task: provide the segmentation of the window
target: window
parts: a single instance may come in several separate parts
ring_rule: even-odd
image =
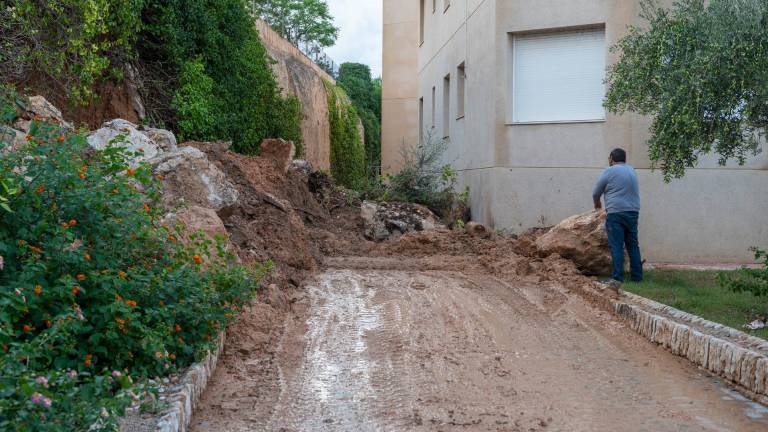
[[[444,12],[447,11],[447,10],[450,6],[451,5],[450,0],[444,0]]]
[[[432,100],[431,123],[431,127],[435,129],[436,123],[436,88],[432,86]]]
[[[432,0],[432,11],[433,13],[437,10],[436,9],[437,0]]]
[[[605,30],[597,30],[514,36],[512,46],[512,107],[512,122],[559,122],[604,120],[605,114],[602,104],[605,91],[603,82],[605,75]]]
[[[443,93],[443,137],[447,139],[450,135],[450,94],[450,74],[445,76],[444,80]]]
[[[420,144],[423,142],[424,128],[424,99],[423,97],[419,99],[419,134],[418,141]]]
[[[465,117],[465,82],[466,78],[465,69],[465,64],[463,61],[457,68],[457,72],[456,76],[457,82],[457,114],[456,112],[457,119]]]
[[[420,0],[420,28],[419,26],[420,36],[419,41],[420,45],[424,43],[424,35],[425,13],[425,1],[427,0]]]

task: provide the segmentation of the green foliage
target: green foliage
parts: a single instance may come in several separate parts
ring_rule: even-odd
[[[189,235],[189,243],[179,242],[180,232],[160,225],[162,213],[154,207],[158,189],[148,166],[128,167],[126,150],[113,144],[102,151],[91,150],[82,134],[69,133],[55,125],[33,122],[27,145],[0,158],[0,177],[15,188],[6,201],[12,212],[0,211],[0,413],[0,430],[58,431],[87,430],[99,421],[96,430],[111,429],[128,400],[131,377],[162,376],[191,364],[213,345],[218,334],[240,308],[252,299],[263,269],[227,266],[233,259],[220,251],[211,255],[212,245],[201,232]]]
[[[249,5],[254,13],[269,24],[276,32],[295,45],[302,48],[310,54],[319,52],[323,47],[329,47],[334,45],[338,36],[339,29],[333,25],[333,18],[330,13],[326,0],[248,0]]]
[[[14,33],[1,46],[0,60],[7,64],[3,69],[3,81],[18,81],[31,72],[43,73],[54,80],[73,102],[85,104],[93,99],[93,86],[110,71],[119,75],[120,67],[131,55],[133,42],[140,25],[139,13],[143,0],[63,0],[44,2],[29,0],[10,0],[3,8],[3,26]]]
[[[387,185],[381,199],[389,201],[415,202],[426,206],[436,213],[444,217],[451,217],[455,209],[466,206],[469,196],[468,189],[460,194],[456,194],[457,173],[451,165],[443,162],[443,157],[447,147],[447,140],[437,139],[428,133],[416,147],[403,146],[401,150],[403,165],[400,171],[388,177]]]
[[[378,83],[378,94],[376,83],[371,79],[370,68],[366,65],[355,63],[343,63],[340,67],[337,82],[345,90],[356,109],[365,129],[364,139],[366,159],[366,165],[370,174],[377,175],[381,164],[381,121],[380,116],[381,108],[380,79]]]
[[[718,275],[718,280],[721,285],[730,289],[734,292],[750,292],[756,296],[764,297],[768,298],[768,253],[759,249],[755,248],[755,260],[763,262],[763,268],[757,269],[752,269],[746,268],[733,272],[723,272]]]
[[[212,79],[211,97],[200,97],[207,102],[196,107],[205,106],[213,119],[211,128],[199,122],[184,123],[186,130],[179,125],[187,138],[232,140],[234,150],[247,154],[256,154],[261,141],[266,138],[278,137],[294,141],[301,148],[300,119],[297,99],[283,98],[270,68],[271,60],[262,44],[243,0],[224,0],[213,2],[206,0],[145,0],[142,15],[144,24],[137,47],[140,59],[147,64],[146,69],[151,75],[149,93],[161,95],[168,92],[165,76],[180,76],[178,88],[166,98],[184,99],[191,89],[194,93],[207,89],[200,85],[208,82],[201,73]],[[167,103],[160,102],[158,117],[174,125],[176,120],[161,111]],[[190,62],[202,64],[202,70],[186,71]],[[179,122],[189,120],[188,113],[176,112]],[[182,83],[185,72],[189,72],[186,82]]]
[[[324,80],[328,99],[331,152],[330,158],[332,178],[338,183],[347,187],[353,187],[357,184],[366,176],[365,167],[365,149],[361,141],[357,126],[358,119],[357,112],[342,88]]]
[[[764,137],[768,123],[768,5],[764,0],[679,0],[671,10],[660,7],[656,1],[643,0],[642,17],[648,21],[647,28],[630,27],[629,32],[612,50],[621,54],[620,60],[610,68],[607,79],[609,88],[605,104],[611,112],[633,111],[653,117],[649,155],[654,167],[661,167],[666,181],[683,176],[686,169],[694,167],[702,155],[715,151],[721,165],[732,159],[743,164],[748,156],[757,152],[759,137]]]
[[[768,329],[749,330],[742,327],[757,318],[765,318],[768,313],[768,297],[757,297],[748,292],[735,292],[718,284],[720,276],[740,272],[739,270],[722,272],[714,271],[684,270],[652,270],[645,272],[643,283],[625,283],[623,289],[642,296],[721,324],[745,331],[753,335],[768,339]]]
[[[213,92],[214,83],[212,79],[205,74],[204,65],[197,59],[186,63],[182,66],[179,76],[179,87],[174,96],[172,106],[176,111],[179,137],[182,141],[188,136],[198,140],[209,140],[213,135],[214,120],[213,109]]]
[[[24,100],[16,91],[13,87],[4,84],[0,84],[0,125],[10,125],[19,117],[19,111],[24,105]]]

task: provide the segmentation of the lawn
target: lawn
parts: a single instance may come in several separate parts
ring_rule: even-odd
[[[653,270],[645,272],[645,280],[641,283],[625,283],[622,289],[699,316],[746,332],[752,335],[768,339],[768,328],[754,331],[746,330],[743,326],[757,317],[768,315],[768,298],[757,297],[750,293],[735,293],[726,288],[719,286],[717,282],[718,271],[676,270]]]

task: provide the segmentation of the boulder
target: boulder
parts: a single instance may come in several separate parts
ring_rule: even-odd
[[[152,141],[164,152],[171,152],[177,150],[177,140],[174,134],[170,131],[162,129],[147,127],[149,128],[140,128],[139,132],[146,136]]]
[[[605,229],[606,214],[602,211],[589,211],[591,212],[573,216],[564,220],[539,237],[536,241],[536,247],[539,255],[546,258],[554,253],[572,261],[582,273],[590,275],[601,275],[610,274],[611,268],[611,256]]]
[[[26,138],[26,134],[23,132],[6,126],[0,125],[0,155],[16,150],[27,143]]]
[[[295,148],[293,142],[280,139],[266,139],[260,143],[260,156],[274,161],[276,169],[281,172],[285,173],[292,162],[295,154]]]
[[[365,237],[371,240],[380,241],[399,236],[410,231],[418,231],[431,230],[445,227],[429,209],[421,205],[410,203],[364,201],[361,206],[361,216],[363,220]]]
[[[206,154],[194,147],[181,147],[177,151],[164,153],[148,161],[153,168],[155,174],[161,176],[164,190],[161,199],[161,204],[164,208],[172,209],[182,204],[195,205],[210,208],[218,211],[235,203],[238,197],[238,193],[236,187],[216,165],[210,162]]]
[[[135,155],[129,157],[129,165],[134,168],[141,162],[154,158],[162,152],[162,147],[144,134],[139,131],[137,125],[122,119],[114,119],[103,124],[101,128],[91,133],[87,138],[88,144],[93,148],[99,150],[106,149],[114,139],[114,144],[124,148]]]
[[[68,129],[72,129],[72,125],[64,120],[61,111],[49,102],[42,96],[37,95],[29,98],[19,119],[14,123],[14,127],[25,132],[29,132],[29,128],[32,120],[38,120],[52,122],[60,125]]]
[[[305,160],[292,160],[292,169],[299,173],[303,175],[308,176],[314,171],[312,165],[309,161]]]
[[[197,232],[202,232],[208,240],[212,242],[209,248],[209,254],[215,257],[218,250],[216,246],[219,239],[223,242],[224,250],[234,253],[234,248],[230,241],[228,233],[222,221],[213,209],[197,206],[191,206],[181,210],[176,213],[170,213],[163,219],[163,224],[175,234],[177,225],[181,225],[180,241],[189,244],[191,235]]]
[[[465,225],[465,231],[470,235],[474,237],[481,238],[490,238],[492,235],[492,231],[488,229],[485,225],[473,221],[469,222]]]

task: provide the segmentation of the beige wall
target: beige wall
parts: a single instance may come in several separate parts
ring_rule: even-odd
[[[424,97],[425,127],[431,128],[432,87],[436,88],[436,135],[442,136],[443,76],[451,73],[451,112],[456,113],[455,67],[464,60],[467,74],[465,118],[449,117],[450,143],[446,158],[460,170],[463,185],[469,185],[473,219],[518,232],[534,226],[551,225],[570,215],[591,209],[591,186],[606,164],[607,156],[613,147],[628,149],[630,161],[638,170],[642,190],[641,243],[647,259],[656,262],[750,262],[750,246],[768,246],[768,229],[763,219],[768,212],[768,151],[752,159],[744,166],[718,167],[715,157],[704,158],[697,169],[690,170],[684,179],[665,184],[660,173],[651,171],[647,155],[648,119],[634,114],[617,116],[609,114],[601,122],[522,125],[508,122],[510,117],[511,34],[520,32],[549,31],[598,25],[605,27],[607,64],[617,61],[608,49],[624,35],[629,24],[641,24],[638,14],[640,0],[451,0],[450,9],[443,11],[441,0],[433,15],[430,0],[426,0],[428,5],[425,21],[425,42],[417,51],[417,70],[405,68],[392,70],[401,75],[391,80],[411,92],[415,84],[417,97]],[[382,129],[415,135],[413,123],[393,124],[385,117]],[[385,72],[389,58],[387,41],[385,0]],[[418,39],[418,2],[414,1],[415,31]],[[385,139],[383,153],[392,151]]]
[[[400,167],[400,151],[403,145],[414,145],[418,140],[418,98],[416,81],[419,35],[419,6],[416,0],[383,0],[383,57],[382,80],[382,169],[386,172],[391,172]]]

